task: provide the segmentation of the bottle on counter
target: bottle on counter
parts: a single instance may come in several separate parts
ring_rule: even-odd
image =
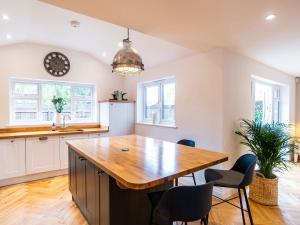
[[[56,127],[54,121],[51,127],[51,130],[54,131],[56,130]]]

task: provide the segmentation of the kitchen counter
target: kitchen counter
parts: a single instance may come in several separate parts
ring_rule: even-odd
[[[228,157],[224,154],[212,151],[180,145],[174,143],[136,135],[129,135],[127,136],[103,137],[91,139],[79,140],[71,140],[66,142],[69,147],[69,186],[73,199],[87,220],[89,224],[100,225],[100,224],[111,225],[130,225],[134,224],[143,225],[148,225],[150,217],[151,208],[147,193],[154,191],[166,190],[172,187],[174,179],[193,172],[227,161]]]
[[[108,127],[97,125],[79,125],[77,126],[71,126],[64,129],[60,128],[54,131],[50,130],[50,127],[36,127],[20,128],[16,128],[4,129],[0,130],[0,139],[4,139],[25,138],[33,137],[52,136],[70,135],[75,134],[87,134],[96,133],[107,132],[109,131]]]

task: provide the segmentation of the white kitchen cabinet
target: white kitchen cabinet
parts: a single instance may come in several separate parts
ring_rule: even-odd
[[[76,135],[72,135],[60,136],[59,150],[60,160],[60,169],[64,169],[68,168],[68,146],[65,142],[68,140],[83,139],[88,139],[89,137],[89,135],[85,134],[80,134]]]
[[[10,139],[0,140],[0,179],[4,179],[13,177],[17,177],[25,175],[25,140],[24,138],[21,138],[17,139]]]
[[[134,103],[132,102],[101,102],[100,105],[100,124],[109,127],[109,136],[129,135],[130,134],[134,133],[134,122],[135,118],[134,113]]]
[[[26,141],[26,174],[31,174],[49,171],[56,170],[60,169],[59,141],[59,137],[55,136],[55,137],[48,136],[50,137],[41,137],[27,138]]]

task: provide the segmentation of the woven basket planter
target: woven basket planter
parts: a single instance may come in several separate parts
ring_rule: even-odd
[[[254,178],[253,176],[253,181],[249,188],[249,198],[254,201],[261,204],[270,206],[274,206],[278,205],[278,177],[271,179],[264,178],[260,173],[255,173]]]

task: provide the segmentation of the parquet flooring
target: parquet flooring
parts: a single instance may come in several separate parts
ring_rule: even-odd
[[[68,176],[61,176],[52,178],[0,188],[0,224],[7,225],[54,225],[58,224],[79,225],[86,225],[87,223],[71,199],[71,195],[68,190]],[[268,207],[257,204],[253,202],[250,202],[252,209],[254,221],[255,225],[300,225],[300,165],[292,167],[294,168],[280,177],[279,207]],[[242,225],[240,210],[224,203],[213,208],[210,215],[210,225]],[[197,223],[189,223],[189,225],[199,225],[198,221]],[[235,199],[233,202],[237,203]]]

